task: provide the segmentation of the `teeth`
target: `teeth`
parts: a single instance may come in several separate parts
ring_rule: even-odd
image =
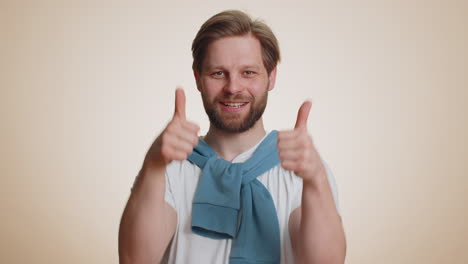
[[[224,105],[229,107],[238,108],[245,104],[246,103],[223,103]]]

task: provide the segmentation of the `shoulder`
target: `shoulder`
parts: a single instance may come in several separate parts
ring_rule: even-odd
[[[194,193],[201,173],[199,168],[197,166],[186,160],[182,161],[174,161],[170,163],[166,166],[165,180],[165,200],[176,209],[179,215],[188,215],[189,212],[181,211],[184,208],[190,208],[190,204],[193,198]]]
[[[166,175],[168,176],[172,176],[190,173],[195,172],[198,167],[194,164],[187,160],[183,160],[185,161],[173,161],[166,166]]]
[[[260,182],[261,181],[272,182],[288,186],[298,186],[298,185],[302,186],[302,178],[301,178],[294,174],[294,172],[286,170],[279,163],[278,165],[272,168],[259,177]]]
[[[166,166],[166,172],[165,174],[167,187],[169,187],[174,190],[176,189],[185,188],[182,186],[196,186],[199,178],[201,174],[201,170],[194,164],[187,160],[182,161],[174,161],[170,163]]]
[[[295,206],[296,202],[300,196],[302,192],[302,179],[294,174],[294,172],[285,169],[279,165],[277,165],[259,177],[258,179],[268,190],[273,198],[278,209],[284,207],[285,210],[289,210],[288,208]]]

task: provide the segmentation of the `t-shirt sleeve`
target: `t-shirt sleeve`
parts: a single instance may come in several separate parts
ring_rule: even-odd
[[[341,216],[341,213],[339,204],[338,189],[335,179],[331,170],[327,163],[323,161],[327,174],[327,178],[330,185],[334,200],[337,211],[340,216]]]
[[[329,182],[334,200],[337,211],[340,216],[341,214],[338,196],[338,190],[336,182],[332,172],[330,168],[326,162],[322,160],[326,170],[328,182]],[[301,205],[302,199],[302,188],[303,184],[302,182],[302,178],[299,177],[294,175],[294,185],[295,187],[293,192],[292,207],[293,210],[297,208]]]
[[[174,188],[175,186],[173,182],[175,180],[173,176],[172,178],[171,175],[175,175],[173,174],[174,168],[174,163],[171,163],[167,165],[165,175],[165,193],[164,197],[166,202],[170,205],[176,210],[176,206],[174,194]]]
[[[302,179],[294,174],[294,172],[290,171],[288,171],[291,175],[293,186],[292,191],[291,212],[299,207],[300,207],[302,199],[302,185],[303,187]]]

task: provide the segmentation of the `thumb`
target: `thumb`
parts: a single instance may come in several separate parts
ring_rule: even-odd
[[[307,129],[307,121],[312,104],[312,102],[310,101],[305,101],[301,106],[298,111],[297,120],[296,119],[295,129],[300,129],[302,128]]]
[[[182,88],[177,88],[175,94],[175,108],[174,117],[176,117],[176,116],[184,120],[186,119],[186,114],[185,109],[186,99],[184,91]]]

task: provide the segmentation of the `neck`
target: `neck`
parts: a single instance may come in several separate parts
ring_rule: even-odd
[[[236,133],[230,133],[220,130],[216,128],[211,124],[209,130],[204,138],[204,141],[209,144],[212,149],[216,152],[219,157],[224,159],[228,161],[232,161],[235,157],[251,148],[257,144],[266,134],[266,132],[264,128],[262,119],[259,119],[253,127],[248,130],[244,132]]]

